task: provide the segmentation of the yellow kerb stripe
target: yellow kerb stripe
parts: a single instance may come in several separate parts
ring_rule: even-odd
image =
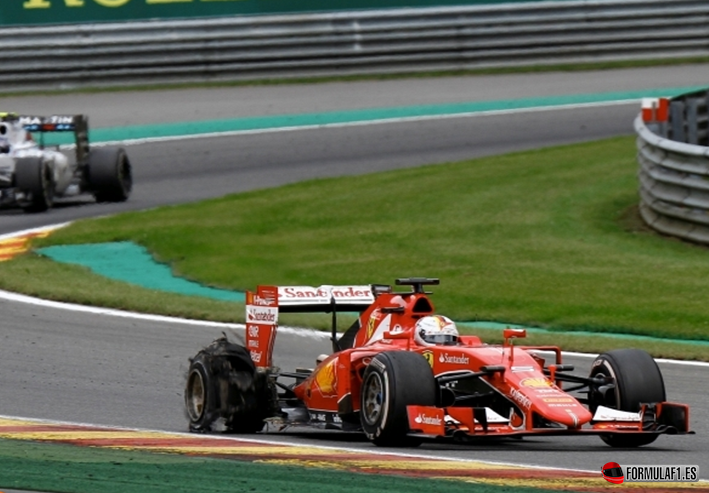
[[[447,471],[458,470],[462,471],[481,470],[497,470],[516,471],[523,472],[529,470],[525,468],[517,466],[494,465],[472,462],[442,461],[411,459],[405,460],[401,459],[395,460],[379,459],[375,458],[361,459],[354,459],[345,458],[341,459],[333,459],[323,464],[330,466],[337,463],[363,470],[371,469],[382,470],[402,470],[435,471],[443,470]],[[291,465],[303,464],[304,460],[294,459],[261,459],[256,462],[276,464]]]
[[[148,433],[113,431],[43,431],[35,432],[31,431],[32,427],[28,427],[28,431],[20,431],[4,432],[0,427],[0,437],[5,438],[28,440],[60,440],[64,441],[69,440],[104,439],[111,439],[115,440],[128,439],[163,439],[172,438],[167,435],[155,433]]]
[[[192,454],[204,454],[209,455],[213,454],[228,455],[261,455],[265,456],[270,455],[296,456],[306,455],[327,457],[332,456],[333,451],[329,450],[311,449],[290,446],[260,447],[241,446],[237,445],[233,446],[172,446],[150,445],[146,446],[116,445],[117,446],[108,445],[109,448],[154,451],[175,453]]]

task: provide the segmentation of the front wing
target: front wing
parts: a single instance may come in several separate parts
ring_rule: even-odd
[[[664,402],[653,404],[644,404],[639,413],[630,413],[611,409],[600,406],[596,412],[592,421],[586,425],[574,428],[551,424],[545,427],[513,426],[508,419],[487,408],[440,408],[429,406],[407,406],[409,430],[412,435],[431,437],[446,437],[461,440],[469,440],[481,438],[497,438],[531,436],[631,434],[694,434],[689,429],[689,407],[684,404]]]

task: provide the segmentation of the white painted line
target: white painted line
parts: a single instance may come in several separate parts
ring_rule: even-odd
[[[68,226],[72,222],[66,222],[64,223],[44,226],[1,235],[0,236],[0,241],[3,240],[11,239],[26,235],[35,233],[39,233],[47,231],[51,231],[62,228]]]
[[[0,299],[43,307],[84,313],[142,320],[156,322],[219,328],[241,330],[245,328],[245,324],[207,321],[165,316],[139,313],[113,309],[80,305],[76,304],[46,300],[16,293],[0,290]],[[278,332],[319,339],[327,339],[330,334],[312,329],[279,326]]]
[[[659,358],[654,360],[658,363],[671,364],[689,366],[702,367],[709,368],[709,362],[693,361],[678,360],[666,359]]]
[[[660,358],[654,358],[657,363],[670,364],[689,366],[702,367],[709,368],[709,362],[696,361],[682,360],[676,360]],[[563,356],[567,356],[585,358],[594,358],[598,356],[598,354],[594,354],[573,352],[562,351]]]
[[[640,99],[623,100],[570,104],[511,109],[482,111],[436,115],[425,115],[372,120],[297,126],[268,128],[248,130],[240,130],[171,136],[157,137],[151,137],[114,141],[92,142],[92,146],[122,145],[126,146],[166,142],[191,139],[200,139],[262,134],[306,130],[337,128],[396,123],[403,123],[456,118],[467,118],[485,116],[508,115],[522,113],[531,113],[573,109],[602,107],[634,104],[638,104]],[[75,144],[60,145],[61,149],[72,149]]]
[[[0,290],[0,298],[9,301],[22,303],[49,308],[85,313],[135,319],[158,322],[175,323],[232,329],[243,329],[245,325],[185,319],[180,318],[138,313],[106,308],[96,307],[46,300],[16,293]]]
[[[264,439],[237,437],[229,435],[210,435],[160,430],[100,425],[87,423],[60,421],[12,416],[0,415],[0,419],[17,420],[50,425],[56,425],[98,428],[140,433],[150,433],[167,434],[179,437],[197,438],[207,440],[245,442],[265,445],[288,446],[299,448],[305,447],[323,450],[342,451],[357,454],[367,454],[421,459],[484,464],[498,466],[527,468],[539,470],[568,471],[572,472],[595,473],[599,471],[591,470],[551,467],[528,464],[520,464],[509,462],[488,461],[484,460],[401,452],[390,449],[385,450],[379,449],[368,450],[346,447],[305,444],[299,441],[280,441]]]

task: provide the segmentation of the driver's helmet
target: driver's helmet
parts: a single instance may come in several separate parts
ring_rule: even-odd
[[[427,346],[438,345],[454,345],[458,344],[459,338],[459,333],[454,322],[447,317],[440,315],[424,316],[416,322],[414,336],[417,343]]]

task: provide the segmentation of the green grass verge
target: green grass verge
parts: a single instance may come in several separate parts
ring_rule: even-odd
[[[287,77],[245,80],[150,84],[95,87],[48,90],[13,91],[0,93],[0,97],[47,94],[88,93],[161,90],[197,88],[307,84],[405,79],[487,75],[497,75],[531,73],[592,71],[667,66],[708,63],[709,57],[681,57],[682,58],[595,62],[589,63],[559,64],[485,68],[462,70],[390,73],[386,74],[373,74],[309,77]]]
[[[320,467],[300,467],[150,453],[78,447],[69,445],[7,440],[0,440],[0,488],[69,493],[164,493],[227,492],[292,493],[302,492],[315,493],[368,493],[374,491],[398,493],[429,493],[433,491],[444,493],[543,493],[549,490],[497,486],[422,478],[409,478],[380,474],[367,474],[333,470]]]
[[[603,141],[355,177],[312,181],[191,204],[81,221],[37,243],[43,245],[131,240],[147,247],[161,261],[171,264],[176,274],[217,287],[245,290],[260,284],[287,284],[392,283],[395,277],[426,276],[442,278],[433,298],[439,312],[458,320],[494,320],[566,331],[583,330],[709,341],[709,285],[709,249],[662,237],[645,229],[637,216],[637,186],[634,138],[626,137]],[[92,276],[82,268],[58,265],[30,254],[0,265],[0,287],[56,299],[175,315],[222,320],[243,320],[242,310],[231,304],[149,292]],[[708,358],[707,347],[657,345],[654,355]],[[602,342],[591,337],[586,343],[564,346],[571,351],[629,345],[626,340]],[[535,343],[561,340],[554,334],[530,338]]]

